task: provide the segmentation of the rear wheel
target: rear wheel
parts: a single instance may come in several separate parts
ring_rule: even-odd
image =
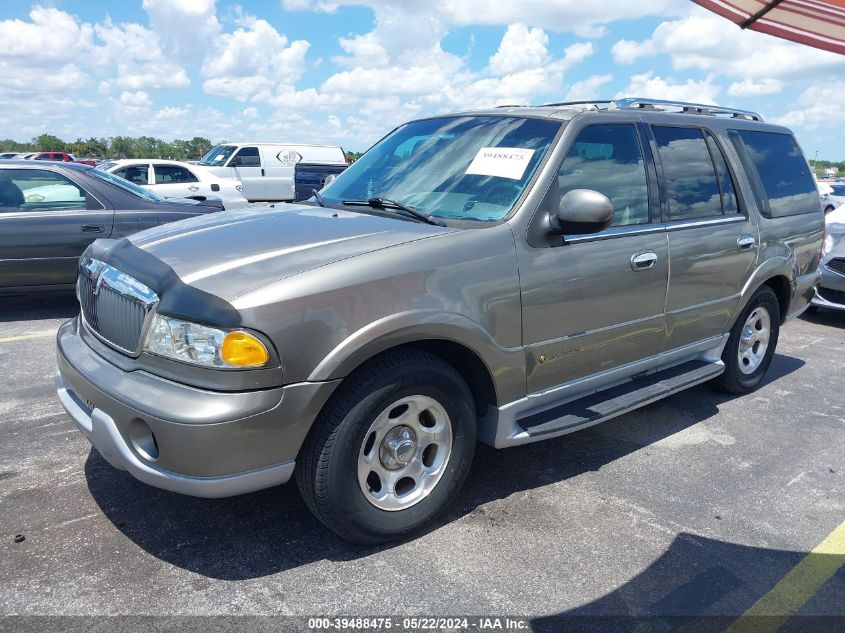
[[[726,368],[724,373],[716,379],[715,384],[724,391],[736,394],[749,392],[758,386],[771,363],[778,340],[780,320],[780,307],[774,291],[768,286],[764,285],[756,291],[734,325],[722,356]]]
[[[319,416],[297,460],[296,479],[305,502],[318,519],[343,538],[357,543],[380,543],[408,536],[434,519],[453,499],[466,477],[474,452],[476,436],[476,417],[471,392],[462,377],[442,359],[421,351],[406,349],[387,353],[366,365],[347,378]]]

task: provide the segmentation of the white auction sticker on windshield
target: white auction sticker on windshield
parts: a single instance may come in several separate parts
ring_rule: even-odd
[[[521,179],[534,152],[532,149],[500,147],[485,147],[480,149],[465,173],[473,175],[493,176],[517,180]]]

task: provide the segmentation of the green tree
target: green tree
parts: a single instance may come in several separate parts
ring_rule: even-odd
[[[66,151],[67,144],[56,136],[48,134],[42,134],[32,139],[32,144],[34,148],[34,151]]]
[[[135,158],[135,138],[120,136],[109,137],[109,147],[108,156],[111,158]]]
[[[196,160],[200,158],[213,148],[212,144],[210,140],[202,137],[195,137],[189,141],[191,150],[190,159]]]

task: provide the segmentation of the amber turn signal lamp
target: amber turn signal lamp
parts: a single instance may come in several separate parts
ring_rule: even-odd
[[[224,337],[221,350],[221,358],[230,365],[244,367],[257,367],[265,365],[269,359],[269,354],[263,343],[252,335],[242,331],[235,331],[229,333]]]

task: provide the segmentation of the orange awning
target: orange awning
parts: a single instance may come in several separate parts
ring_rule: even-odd
[[[734,22],[742,28],[747,28],[836,53],[845,54],[845,0],[692,0],[700,5]]]

